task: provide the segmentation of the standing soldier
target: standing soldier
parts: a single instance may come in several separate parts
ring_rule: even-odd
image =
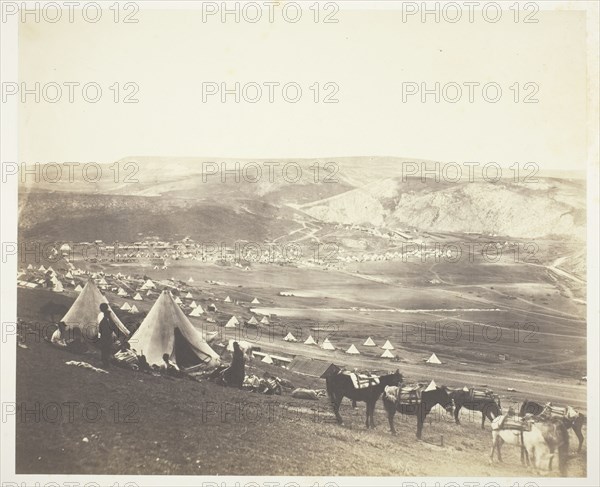
[[[102,362],[105,368],[110,367],[110,360],[113,342],[113,331],[118,335],[118,331],[115,324],[110,315],[110,310],[107,303],[100,303],[99,326],[99,334]]]

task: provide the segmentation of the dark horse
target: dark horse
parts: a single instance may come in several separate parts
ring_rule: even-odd
[[[450,392],[450,396],[454,403],[454,416],[456,424],[460,424],[459,415],[461,408],[465,407],[467,409],[474,411],[478,411],[482,413],[482,418],[481,427],[483,430],[486,417],[490,422],[501,414],[501,406],[499,397],[490,394],[483,397],[472,398],[471,391],[467,391],[463,389],[457,389]]]
[[[571,428],[579,440],[578,453],[580,453],[584,439],[582,428],[586,421],[586,416],[578,412],[572,408],[567,407],[567,414],[561,418],[567,429]],[[550,411],[548,407],[533,401],[525,400],[522,404],[519,411],[519,416],[523,417],[529,414],[535,417],[546,417],[549,419],[556,417]]]
[[[402,382],[404,376],[397,370],[393,373],[379,377],[379,383],[371,386],[360,389],[356,389],[349,374],[342,372],[326,377],[326,382],[327,392],[332,404],[335,415],[338,423],[342,424],[343,420],[339,412],[340,405],[343,398],[347,397],[353,401],[353,406],[356,401],[366,402],[366,428],[375,428],[374,419],[374,411],[376,403],[386,386],[396,385]]]
[[[403,404],[398,401],[399,388],[388,388],[383,395],[383,403],[387,413],[391,432],[393,434],[397,434],[394,425],[394,418],[396,411],[406,415],[417,416],[417,430],[416,435],[418,439],[421,439],[423,425],[427,415],[436,404],[440,404],[448,412],[452,413],[452,401],[446,387],[442,386],[429,391],[422,391],[420,400],[414,403],[408,404]]]

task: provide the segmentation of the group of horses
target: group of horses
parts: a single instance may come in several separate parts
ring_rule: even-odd
[[[568,407],[569,413],[559,417],[550,414],[549,406],[530,401],[523,402],[517,414],[510,407],[508,413],[503,415],[499,396],[488,393],[473,395],[474,390],[460,389],[450,389],[446,386],[420,387],[418,395],[413,396],[410,401],[400,400],[401,395],[406,398],[403,375],[397,370],[392,373],[378,377],[377,382],[362,388],[357,388],[351,373],[341,371],[326,378],[327,390],[337,422],[342,425],[343,420],[340,414],[340,406],[344,397],[349,398],[355,407],[356,402],[366,402],[366,428],[375,428],[374,413],[376,404],[381,396],[388,420],[391,433],[395,435],[394,420],[395,412],[416,417],[417,425],[416,437],[421,440],[423,426],[427,416],[435,406],[439,405],[454,416],[455,423],[460,424],[459,414],[462,408],[482,412],[481,428],[484,429],[485,419],[489,420],[492,426],[492,448],[490,461],[493,461],[495,451],[501,462],[501,444],[506,443],[521,447],[521,461],[529,465],[533,462],[534,470],[551,470],[554,455],[558,455],[558,464],[561,475],[566,475],[566,466],[568,455],[568,430],[572,428],[579,441],[578,453],[581,451],[583,440],[582,427],[585,422],[585,416]]]

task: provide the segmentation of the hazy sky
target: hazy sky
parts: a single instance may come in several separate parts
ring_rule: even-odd
[[[20,27],[19,43],[20,81],[33,88],[33,83],[96,82],[104,90],[98,103],[84,102],[80,88],[75,88],[75,103],[69,103],[65,85],[59,103],[35,102],[32,95],[20,108],[20,161],[107,161],[135,155],[265,158],[374,155],[388,155],[450,161],[538,162],[543,169],[584,169],[586,157],[586,75],[585,12],[538,12],[538,24],[515,23],[507,11],[496,25],[484,21],[476,13],[476,22],[421,22],[412,17],[404,22],[400,10],[339,11],[336,23],[314,23],[308,10],[297,24],[286,22],[276,13],[275,22],[220,22],[217,15],[203,22],[200,10],[141,11],[137,14],[138,24],[114,23],[108,10],[97,24],[79,21],[53,23],[28,21]],[[235,82],[263,85],[262,99],[258,103],[236,102],[231,94],[225,104],[215,95],[202,102],[203,82],[225,82],[232,88]],[[435,82],[460,84],[464,90],[458,103],[436,102],[431,94],[423,104],[418,94],[403,101],[403,83],[423,83],[433,89]],[[269,103],[265,82],[298,83],[303,91],[298,103],[285,102],[280,88],[275,88],[275,102]],[[503,91],[498,103],[485,102],[480,87],[474,87],[475,102],[469,103],[466,83],[498,83]],[[121,98],[132,90],[122,90],[127,81],[138,85],[137,104],[114,103],[112,85],[121,83]],[[332,91],[323,88],[329,82],[338,85],[337,104],[314,103],[312,86],[319,82],[321,98]],[[514,103],[515,83],[519,84],[521,98],[534,90],[524,84],[533,82],[540,88],[533,97],[540,103]],[[446,95],[453,98],[457,93],[450,85]],[[491,87],[487,95],[496,96]],[[252,88],[245,94],[255,96]]]

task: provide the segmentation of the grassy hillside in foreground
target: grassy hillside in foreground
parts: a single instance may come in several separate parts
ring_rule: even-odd
[[[397,437],[390,435],[380,402],[376,412],[377,429],[368,431],[364,428],[364,404],[354,412],[346,401],[343,408],[344,426],[333,425],[328,401],[323,398],[316,402],[293,399],[289,395],[267,396],[224,388],[205,381],[201,383],[150,376],[114,368],[107,375],[67,365],[66,361],[78,358],[28,336],[28,349],[17,348],[17,404],[32,412],[38,403],[41,415],[16,416],[16,473],[106,474],[285,475],[465,476],[526,476],[534,473],[520,465],[517,448],[504,446],[504,464],[488,464],[491,435],[488,424],[484,432],[479,428],[480,415],[462,414],[463,425],[457,426],[444,415],[434,415],[425,427],[422,442],[415,439],[415,418],[396,416]],[[261,374],[266,370],[292,380],[296,386],[308,386],[312,379],[254,361],[247,373]],[[581,455],[574,454],[575,441],[572,436],[569,476],[584,476],[586,469],[586,444]],[[99,356],[94,354],[84,358],[95,366],[100,366]],[[65,403],[75,403],[71,420]],[[62,418],[54,420],[57,403],[62,411]],[[87,421],[82,415],[84,408],[88,415]]]

